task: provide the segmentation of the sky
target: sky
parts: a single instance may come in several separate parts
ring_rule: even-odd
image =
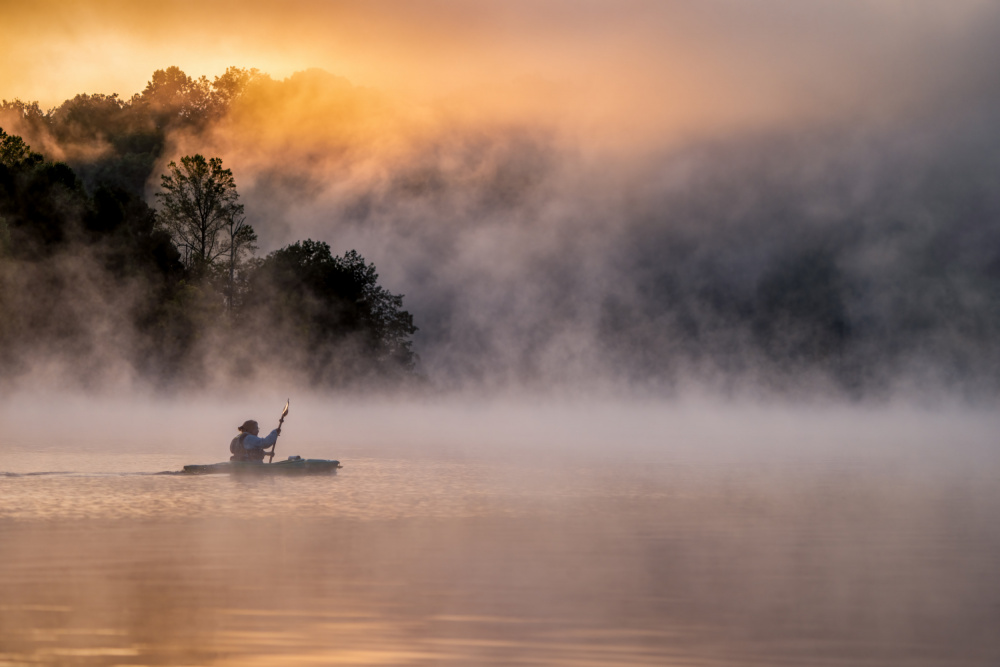
[[[819,357],[840,388],[967,384],[973,393],[1000,386],[1000,357],[991,342],[1000,329],[1000,139],[1000,4],[984,0],[812,0],[598,1],[594,0],[187,2],[1,2],[0,42],[7,46],[0,68],[0,98],[37,101],[47,109],[78,93],[138,94],[155,70],[177,65],[190,76],[219,76],[228,66],[255,67],[282,83],[273,97],[236,112],[203,136],[173,135],[163,162],[198,151],[220,156],[233,172],[264,253],[305,237],[329,242],[336,253],[353,247],[378,267],[383,282],[415,314],[417,350],[431,376],[495,385],[557,381],[570,386],[613,377],[631,384],[695,377],[724,388],[731,377],[803,379],[801,361]],[[831,330],[850,339],[835,355]]]
[[[230,66],[255,67],[279,79],[308,68],[323,68],[361,86],[370,86],[415,100],[450,98],[481,109],[509,108],[608,132],[613,127],[621,141],[669,140],[681,133],[728,130],[835,116],[891,116],[907,105],[922,104],[956,86],[973,85],[990,27],[997,25],[996,3],[973,0],[946,3],[873,0],[794,2],[789,0],[681,2],[617,2],[556,0],[477,3],[460,0],[375,1],[175,2],[164,5],[129,2],[4,2],[0,37],[7,46],[0,77],[2,95],[37,101],[46,109],[80,92],[120,93],[124,98],[142,90],[152,71],[176,64],[189,74],[215,76]]]

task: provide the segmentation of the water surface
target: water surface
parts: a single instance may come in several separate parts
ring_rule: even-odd
[[[39,437],[4,443],[0,488],[0,665],[994,665],[1000,663],[1000,523],[1000,460],[984,428],[946,442],[933,420],[918,428],[871,422],[802,442],[803,428],[830,426],[820,418],[789,424],[768,419],[697,444],[650,417],[646,441],[631,417],[620,440],[595,427],[586,446],[525,436],[503,448],[488,429],[439,442],[286,440],[284,453],[341,459],[345,467],[335,476],[247,478],[155,474],[217,459],[200,447],[140,447],[105,437],[73,447]]]

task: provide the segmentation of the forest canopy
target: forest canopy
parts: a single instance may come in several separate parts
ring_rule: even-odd
[[[415,346],[420,350],[419,373],[442,389],[553,389],[671,393],[689,386],[725,393],[867,396],[945,390],[976,398],[1000,393],[1000,216],[997,109],[993,94],[970,89],[967,110],[957,119],[954,105],[900,115],[896,123],[809,119],[618,152],[543,118],[526,118],[464,105],[461,97],[419,103],[355,85],[324,70],[305,70],[278,81],[253,69],[232,68],[211,80],[167,67],[135,95],[81,94],[50,110],[19,100],[0,103],[0,125],[6,132],[1,232],[4,377],[63,377],[65,367],[78,382],[134,375],[170,385],[247,382],[284,373],[319,385],[394,384],[416,375]],[[196,184],[221,188],[217,206],[196,217],[185,207]],[[350,247],[378,260],[385,285],[409,285],[406,305],[419,315],[419,335],[400,298],[370,278],[379,274]]]
[[[57,146],[60,160],[49,159],[18,135],[0,129],[0,377],[8,384],[23,376],[40,373],[63,382],[90,385],[128,378],[163,387],[184,387],[252,381],[275,370],[318,386],[394,385],[415,377],[417,357],[412,348],[413,318],[402,306],[402,298],[379,286],[377,270],[353,249],[336,257],[327,244],[305,239],[258,259],[257,235],[240,200],[235,175],[218,156],[186,155],[170,161],[164,174],[153,173],[167,148],[167,132],[180,126],[196,132],[218,117],[255,81],[267,79],[255,70],[232,68],[211,83],[204,77],[195,80],[174,67],[156,71],[143,92],[123,101],[116,95],[80,95],[45,113],[35,103],[2,102],[0,121],[25,130],[44,145]],[[147,184],[159,175],[153,207],[146,198]]]

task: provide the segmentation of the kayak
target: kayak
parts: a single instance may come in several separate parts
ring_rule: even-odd
[[[230,473],[256,475],[283,474],[336,474],[337,469],[342,467],[339,461],[333,460],[311,459],[303,459],[296,456],[288,459],[271,463],[265,463],[238,461],[229,461],[212,464],[196,465],[185,465],[183,469],[184,473],[201,475]]]

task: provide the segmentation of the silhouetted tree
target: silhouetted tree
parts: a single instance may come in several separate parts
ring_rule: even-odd
[[[0,128],[0,215],[4,215],[10,239],[10,246],[15,256],[28,257],[43,256],[49,254],[72,234],[77,221],[86,213],[88,201],[72,169],[63,163],[46,162],[40,154],[33,152],[21,137],[7,134]]]
[[[341,257],[332,255],[328,244],[306,239],[269,254],[251,278],[247,307],[267,313],[275,331],[285,338],[279,343],[286,346],[289,338],[307,352],[315,382],[339,384],[367,375],[389,376],[412,371],[416,361],[410,338],[416,331],[411,314],[402,309],[402,295],[394,295],[379,285],[375,267],[352,249]]]
[[[205,119],[205,114],[211,107],[211,86],[205,75],[193,80],[175,65],[163,70],[156,70],[142,93],[133,98],[133,104],[144,106],[155,120],[158,127],[163,127],[180,124],[198,124]]]
[[[157,127],[148,109],[121,99],[116,95],[79,95],[47,113],[48,133],[62,147],[67,163],[73,167],[86,189],[92,193],[102,186],[123,188],[139,196],[143,195],[146,182],[165,144],[165,132]]]
[[[247,255],[253,255],[257,249],[257,236],[252,227],[246,223],[241,207],[239,211],[230,215],[225,229],[229,251],[228,256],[228,279],[226,289],[227,306],[231,317],[232,317],[240,299],[240,291],[237,279],[237,270],[242,267]]]
[[[10,231],[5,218],[0,215],[0,258],[5,257],[10,251]]]
[[[166,354],[173,354],[169,362],[178,362],[186,351],[183,347],[167,345],[178,330],[187,330],[189,340],[195,336],[194,327],[186,324],[192,317],[171,307],[183,285],[184,268],[167,232],[155,229],[156,215],[142,198],[122,189],[101,188],[91,197],[84,191],[72,169],[67,164],[47,162],[21,139],[0,131],[0,254],[5,258],[0,264],[0,368],[15,373],[33,353],[55,348],[67,354],[79,354],[81,369],[86,367],[88,350],[97,343],[89,312],[80,302],[78,279],[102,281],[109,277],[121,288],[120,317],[135,328],[136,365],[157,370],[182,367],[162,360]],[[99,300],[116,301],[115,294],[102,294]]]
[[[9,135],[0,127],[0,163],[10,170],[19,169],[23,166],[25,161],[29,159],[33,155],[38,157],[33,161],[37,162],[41,161],[41,157],[38,153],[32,154],[30,148],[20,136],[13,135]]]
[[[79,94],[48,113],[48,118],[54,137],[64,145],[79,142],[105,141],[109,138],[119,136],[128,130],[128,104],[115,94],[108,95],[98,94],[91,95]]]
[[[48,117],[41,109],[37,101],[33,102],[25,102],[16,98],[11,101],[5,99],[0,102],[0,125],[16,128],[23,134],[25,130],[35,132],[46,129],[48,122]]]
[[[234,240],[240,240],[236,233],[229,239],[224,238],[223,231],[243,216],[243,206],[238,203],[238,194],[231,169],[223,169],[220,157],[205,159],[201,154],[183,157],[179,166],[171,161],[168,166],[170,173],[161,176],[162,192],[155,194],[162,206],[159,216],[164,229],[168,231],[183,255],[185,263],[195,274],[204,275],[219,258],[229,254]]]
[[[250,69],[234,67],[229,67],[223,75],[215,78],[212,84],[211,101],[212,112],[216,115],[223,115],[236,100],[240,98],[251,84],[271,80],[268,76],[255,68]]]
[[[143,196],[145,187],[165,147],[167,133],[178,128],[197,133],[228,113],[231,107],[254,84],[270,81],[270,77],[254,69],[230,67],[210,83],[206,77],[192,78],[174,66],[155,71],[143,91],[125,100],[116,94],[80,94],[47,111],[42,111],[37,102],[25,102],[18,99],[0,102],[0,124],[15,127],[32,143],[39,145],[59,144],[64,160],[74,171],[85,189],[91,193],[103,186],[125,189],[137,196]]]
[[[354,251],[333,258],[328,245],[307,240],[275,252],[266,260],[253,260],[257,237],[245,216],[231,171],[216,157],[186,156],[168,164],[155,212],[144,200],[144,189],[172,130],[197,133],[254,96],[276,93],[269,77],[253,69],[229,68],[211,83],[174,67],[156,71],[143,92],[124,100],[116,94],[81,94],[48,111],[19,100],[0,102],[0,122],[11,122],[26,138],[0,131],[0,379],[28,369],[29,359],[62,355],[87,378],[109,331],[129,338],[127,358],[147,379],[188,377],[221,349],[254,359],[292,341],[307,354],[293,354],[296,365],[322,383],[352,382],[369,376],[393,377],[411,372],[417,359],[411,348],[412,316],[402,308],[402,297],[379,287],[376,270]],[[229,326],[223,316],[228,308],[232,322],[248,322],[250,309],[260,307],[273,327],[247,329]],[[66,162],[53,162],[30,150],[30,144],[57,147]],[[88,307],[90,297],[103,308],[99,313]],[[106,287],[121,286],[120,296]]]

